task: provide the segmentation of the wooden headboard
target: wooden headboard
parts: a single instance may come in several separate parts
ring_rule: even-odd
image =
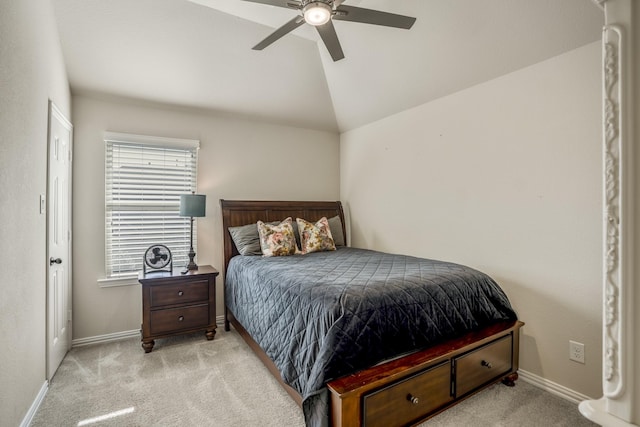
[[[346,240],[346,225],[343,209],[340,201],[248,201],[228,200],[220,199],[222,213],[224,252],[224,267],[225,277],[228,264],[231,258],[239,254],[228,230],[229,227],[240,226],[255,223],[259,220],[266,222],[277,221],[290,217],[295,221],[296,218],[302,218],[313,223],[323,217],[331,218],[338,215],[342,223],[342,230]]]

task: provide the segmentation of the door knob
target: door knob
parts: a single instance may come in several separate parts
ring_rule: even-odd
[[[62,259],[60,258],[55,258],[51,257],[49,261],[50,263],[50,265],[56,264],[60,264],[62,263]]]

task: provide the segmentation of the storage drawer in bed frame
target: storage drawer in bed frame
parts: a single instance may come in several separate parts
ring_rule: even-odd
[[[445,361],[407,378],[402,379],[380,389],[363,396],[363,424],[367,427],[386,427],[394,425],[406,425],[415,420],[420,420],[426,415],[441,407],[453,399],[449,389],[451,376],[451,370],[449,361]]]
[[[333,427],[363,426],[368,427],[411,426],[423,421],[487,386],[503,379],[505,384],[512,385],[517,376],[518,362],[519,329],[524,323],[516,321],[509,327],[488,328],[478,333],[486,336],[467,335],[464,339],[451,341],[417,353],[407,358],[398,359],[378,366],[328,383],[331,398],[332,422]]]
[[[453,393],[456,397],[460,397],[487,383],[492,381],[511,371],[512,365],[512,347],[513,341],[511,335],[508,335],[484,346],[460,356],[452,359],[452,385],[454,388]]]

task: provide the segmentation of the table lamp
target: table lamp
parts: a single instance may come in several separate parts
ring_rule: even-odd
[[[198,270],[198,265],[194,262],[195,254],[193,247],[193,225],[194,217],[205,217],[206,200],[206,196],[197,194],[184,194],[180,196],[180,210],[179,215],[183,217],[190,217],[191,224],[190,229],[190,250],[188,255],[190,260],[186,268],[188,270]]]

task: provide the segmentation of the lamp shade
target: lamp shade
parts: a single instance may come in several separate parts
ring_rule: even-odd
[[[187,217],[205,217],[206,199],[206,195],[190,194],[185,194],[180,196],[180,208],[179,215]]]

